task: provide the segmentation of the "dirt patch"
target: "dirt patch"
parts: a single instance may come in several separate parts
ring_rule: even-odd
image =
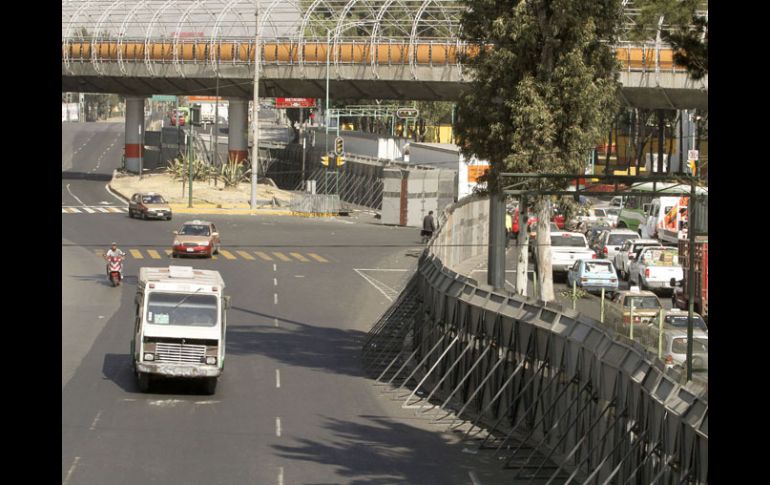
[[[188,204],[188,187],[185,183],[183,191],[182,180],[175,180],[171,174],[146,174],[141,179],[136,175],[115,174],[110,186],[126,198],[137,192],[155,192],[164,196],[170,204]],[[249,183],[242,183],[235,187],[224,188],[220,182],[216,187],[213,182],[195,181],[193,185],[193,204],[225,208],[249,208],[251,196],[251,187]],[[292,197],[292,193],[267,184],[257,183],[257,202],[259,207],[288,207]]]

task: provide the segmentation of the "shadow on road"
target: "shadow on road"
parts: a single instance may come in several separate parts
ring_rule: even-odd
[[[67,171],[62,173],[62,180],[87,180],[104,181],[108,181],[112,180],[112,173],[105,174],[93,173],[81,172]]]
[[[328,440],[320,441],[298,438],[299,446],[273,445],[280,456],[293,461],[301,460],[331,465],[340,476],[349,477],[345,482],[352,485],[383,485],[397,483],[420,484],[448,484],[469,483],[468,473],[474,466],[471,460],[460,456],[462,444],[449,445],[439,433],[396,422],[384,417],[363,415],[345,421],[326,417],[323,427],[330,431]],[[453,448],[457,454],[453,457],[447,453],[448,447]]]
[[[334,373],[355,376],[365,376],[360,363],[361,346],[366,333],[361,331],[315,326],[309,323],[285,319],[274,315],[262,313],[234,306],[231,311],[259,316],[261,320],[272,322],[277,317],[280,327],[261,325],[228,325],[227,340],[227,353],[233,355],[260,354],[289,365],[323,370]]]

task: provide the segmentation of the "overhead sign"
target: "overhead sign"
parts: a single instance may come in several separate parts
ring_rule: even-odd
[[[215,96],[189,96],[188,98],[189,102],[215,102],[218,100],[220,101],[224,101],[224,98],[218,98]]]
[[[165,102],[176,102],[177,98],[176,96],[170,95],[153,95],[151,99],[152,101]]]
[[[699,151],[697,150],[688,150],[688,160],[699,160]]]
[[[405,119],[417,118],[419,115],[419,110],[415,108],[400,108],[396,110],[396,115],[398,118]]]
[[[307,108],[316,106],[316,98],[276,98],[275,105],[276,108]]]

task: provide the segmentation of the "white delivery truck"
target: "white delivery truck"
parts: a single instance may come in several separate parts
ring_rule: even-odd
[[[142,392],[148,392],[152,379],[167,377],[194,379],[204,384],[206,393],[213,394],[224,366],[226,337],[226,311],[230,306],[229,297],[224,295],[225,284],[218,271],[197,269],[187,266],[171,266],[167,267],[141,267],[135,300],[136,306],[135,326],[131,346],[131,352],[139,387]]]

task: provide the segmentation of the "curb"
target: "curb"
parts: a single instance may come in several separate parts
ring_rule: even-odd
[[[235,207],[217,207],[216,204],[206,203],[202,203],[197,207],[190,208],[183,204],[169,204],[173,213],[182,214],[207,214],[230,215],[271,215],[282,216],[303,217],[307,218],[312,217],[333,217],[338,214],[317,214],[296,212],[289,209],[269,209],[265,208],[252,210],[251,208]],[[111,182],[106,185],[107,190],[116,196],[123,199],[127,205],[130,198],[114,188]],[[113,180],[115,176],[115,172],[113,172]]]

